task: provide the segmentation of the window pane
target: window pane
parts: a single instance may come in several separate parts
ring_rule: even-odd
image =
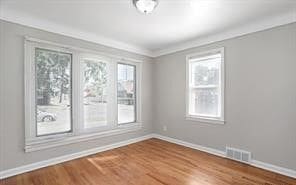
[[[118,64],[118,82],[117,89],[118,101],[117,99],[118,105],[118,124],[134,122],[136,121],[136,116],[135,111],[136,113],[136,106],[135,108],[136,102],[135,103],[136,97],[135,99],[136,95],[135,89],[136,89],[135,85],[135,81],[136,67],[132,65],[122,64]]]
[[[190,114],[195,115],[203,116],[216,117],[220,117],[219,102],[220,97],[219,96],[219,92],[217,88],[205,88],[203,89],[191,89],[190,96]]]
[[[37,48],[35,50],[35,59],[36,81],[36,110],[37,132],[37,136],[45,135],[68,132],[72,130],[71,117],[71,71],[72,55],[67,53]]]
[[[205,61],[195,62],[191,64],[192,76],[191,75],[192,81],[194,86],[207,85],[219,85],[219,75],[220,77],[219,70],[220,66],[221,58],[213,58],[215,59],[210,59]]]
[[[85,60],[83,61],[84,83],[83,99],[84,109],[84,128],[90,128],[103,126],[107,125],[107,68],[106,63],[98,61]]]

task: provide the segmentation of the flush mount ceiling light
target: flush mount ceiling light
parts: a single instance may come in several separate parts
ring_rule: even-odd
[[[145,14],[149,14],[150,13],[155,9],[158,4],[158,0],[133,0],[133,3],[136,8],[141,12]]]

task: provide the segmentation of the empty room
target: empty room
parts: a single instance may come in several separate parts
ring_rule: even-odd
[[[296,0],[0,0],[0,185],[296,185]]]

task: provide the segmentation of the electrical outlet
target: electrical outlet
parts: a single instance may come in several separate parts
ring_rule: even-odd
[[[163,131],[167,131],[167,126],[165,125],[163,125]]]

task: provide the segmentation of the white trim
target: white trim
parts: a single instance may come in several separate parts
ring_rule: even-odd
[[[225,122],[224,112],[225,110],[224,100],[225,96],[225,48],[223,47],[219,47],[221,48],[212,49],[186,55],[186,86],[185,90],[186,102],[186,114],[185,116],[186,120],[190,120],[193,121],[211,123],[220,124],[224,124]],[[221,55],[220,78],[219,90],[220,100],[218,108],[220,109],[221,115],[218,117],[213,117],[202,115],[193,115],[189,114],[190,110],[190,89],[192,88],[190,84],[190,65],[191,61],[196,62],[203,62],[201,61],[194,61],[196,57],[196,59],[202,57],[207,57],[210,55],[216,55],[214,54],[219,54]]]
[[[79,89],[77,89],[79,96],[78,94],[79,99],[77,103],[79,106],[78,105],[79,113],[79,123],[81,123],[76,126],[79,128],[79,134],[85,134],[93,132],[100,132],[106,130],[110,130],[116,128],[116,123],[115,119],[116,115],[115,110],[117,109],[117,105],[115,105],[115,87],[114,89],[115,81],[115,73],[116,75],[115,63],[112,58],[99,55],[97,55],[86,53],[81,53],[78,58],[79,68],[78,72],[79,76],[78,85],[79,83]],[[106,120],[102,121],[107,125],[94,127],[86,128],[85,125],[85,121],[86,123],[84,112],[85,114],[84,101],[84,91],[85,87],[84,80],[84,69],[83,67],[85,60],[90,60],[93,62],[101,62],[105,64],[106,65],[107,77],[107,103]]]
[[[20,174],[38,169],[49,166],[64,162],[83,157],[101,152],[113,149],[131,144],[152,138],[153,137],[152,133],[147,135],[143,136],[115,143],[95,148],[75,153],[62,156],[42,161],[22,166],[6,170],[0,172],[0,179],[2,179]]]
[[[225,124],[225,120],[216,119],[212,118],[214,119],[208,118],[199,117],[197,116],[198,117],[192,116],[186,116],[185,119],[189,121],[195,121],[205,123],[221,124],[223,124],[221,125]]]
[[[77,51],[86,53],[85,56],[92,57],[97,57],[98,55],[102,58],[113,58],[113,59],[129,61],[139,63],[145,62],[145,61],[132,58],[124,57],[118,55],[110,54],[106,52],[103,52],[91,49],[87,49],[85,48],[68,45],[50,41],[49,40],[45,40],[28,36],[25,36],[25,41],[30,42],[44,44],[51,45],[56,47],[63,48],[67,50],[72,49],[70,50],[75,50]]]
[[[153,134],[153,138],[156,138],[173,143],[187,147],[201,151],[205,152],[221,157],[226,157],[226,152],[208,147],[207,147],[200,145],[195,144],[188,142],[173,138],[157,134]],[[284,175],[289,177],[296,178],[296,170],[294,170],[278,166],[263,162],[253,159],[248,164],[252,166],[256,167],[273,172]]]
[[[117,71],[118,64],[124,64],[131,65],[135,66],[136,70],[135,78],[136,84],[135,93],[136,91],[136,106],[135,104],[136,112],[136,122],[142,122],[142,103],[141,99],[142,95],[142,89],[141,85],[142,79],[142,64],[140,63],[136,63],[132,61],[126,59],[122,59],[117,61],[116,62],[116,71]],[[115,91],[116,93],[115,97],[117,97],[117,82],[116,85],[116,89]],[[130,123],[121,123],[121,125],[125,125]],[[116,72],[116,75],[115,79],[117,80],[118,77]],[[116,100],[116,106],[118,106],[117,102]],[[118,122],[118,117],[117,118],[117,124]],[[118,115],[118,111],[116,115],[118,116]]]
[[[30,27],[50,32],[70,37],[83,40],[94,43],[126,51],[138,54],[147,56],[151,56],[151,51],[141,47],[127,43],[119,41],[89,32],[69,27],[59,24],[45,20],[40,19],[36,17],[29,16],[28,14],[23,14],[19,12],[7,9],[1,9],[0,14],[0,19],[10,22]]]
[[[134,59],[118,57],[113,58],[113,55],[106,56],[103,54],[99,54],[95,51],[64,45],[52,42],[29,37],[25,37],[25,58],[24,62],[25,84],[25,130],[25,152],[30,152],[53,147],[89,140],[96,139],[103,137],[115,135],[138,130],[142,128],[141,119],[141,91],[140,86],[142,78],[142,74],[141,70],[142,62]],[[64,52],[71,53],[72,57],[72,80],[71,78],[72,86],[72,131],[69,133],[53,134],[37,137],[36,134],[36,124],[31,124],[35,122],[35,87],[34,89],[35,74],[34,66],[30,57],[35,56],[34,51],[35,46]],[[81,120],[83,117],[82,113],[83,107],[80,100],[82,96],[81,87],[82,83],[81,74],[81,57],[87,57],[101,59],[108,63],[108,72],[110,88],[108,92],[114,93],[108,97],[113,98],[108,100],[111,106],[108,116],[108,124],[106,127],[94,128],[90,130],[80,129],[83,128],[78,126],[85,120]],[[117,65],[118,61],[124,61],[124,63],[130,63],[136,66],[137,70],[137,74],[136,78],[137,84],[137,112],[138,116],[136,122],[123,125],[118,125],[116,120],[117,114],[117,102],[113,99],[117,96]],[[87,133],[86,131],[92,131]]]
[[[59,133],[53,133],[53,135],[46,135],[38,137],[37,134],[36,124],[31,124],[36,122],[36,118],[35,113],[36,115],[35,88],[35,66],[33,60],[35,53],[35,48],[40,47],[47,49],[52,50],[69,53],[72,57],[71,64],[71,88],[73,93],[75,88],[72,82],[75,77],[75,73],[73,73],[73,68],[75,67],[74,56],[74,52],[67,48],[61,48],[55,45],[51,45],[44,43],[40,43],[30,42],[25,39],[25,49],[26,53],[24,53],[25,58],[24,58],[25,88],[25,95],[24,99],[25,107],[25,137],[25,146],[30,145],[36,140],[50,140],[54,137],[57,138],[73,136],[73,125],[74,127],[77,119],[73,113],[73,106],[75,102],[73,98],[71,98],[71,132]]]
[[[296,17],[295,12],[289,12],[284,14],[266,18],[267,19],[250,23],[231,29],[222,31],[216,34],[210,35],[205,37],[194,39],[188,42],[185,42],[162,49],[154,51],[148,49],[114,40],[115,39],[108,38],[91,33],[80,30],[67,27],[33,17],[26,14],[22,14],[18,12],[6,9],[2,9],[2,13],[0,10],[0,19],[10,22],[54,33],[70,37],[84,40],[90,42],[107,46],[114,48],[123,50],[155,58],[160,56],[165,55],[184,50],[191,48],[197,47],[216,42],[237,37],[256,32],[266,30],[271,28],[288,24],[296,22]]]
[[[200,145],[195,144],[188,142],[173,138],[157,134],[154,134],[153,137],[159,139],[173,143],[187,147],[201,151],[212,154],[217,156],[224,157],[225,157],[225,153],[226,152],[215,149],[207,147]]]
[[[280,174],[291,177],[296,179],[296,171],[294,170],[289,169],[278,166],[263,162],[255,160],[251,160],[251,161],[250,165],[263,169],[274,172]]]
[[[122,134],[135,131],[140,130],[142,127],[141,123],[132,123],[134,124],[129,124],[124,127],[118,126],[118,129],[114,129],[95,133],[83,134],[82,134],[75,136],[69,135],[71,136],[65,137],[54,137],[51,139],[47,139],[43,141],[39,141],[33,142],[26,144],[25,148],[25,152],[31,152],[59,146],[71,144],[86,141],[97,139],[104,137],[108,137],[110,136]]]
[[[195,144],[177,139],[157,134],[149,134],[147,135],[112,144],[91,149],[84,151],[58,157],[38,162],[18,167],[2,171],[0,171],[0,179],[2,179],[20,174],[38,169],[49,166],[64,162],[83,157],[101,152],[124,146],[152,138],[155,138],[187,147],[208,153],[221,157],[225,158],[226,154],[225,151],[223,151],[200,145]],[[259,161],[253,159],[249,164],[256,167],[287,176],[289,177],[296,178],[296,171],[291,169],[285,168],[267,163]]]
[[[184,42],[178,45],[176,45],[155,51],[153,51],[151,57],[158,57],[160,56],[169,54],[184,50],[201,46],[233,38],[253,33],[265,30],[284,25],[296,22],[296,13],[294,12],[290,12],[284,14],[272,17],[267,18],[267,19],[243,25],[233,29],[225,30],[216,34],[214,34],[200,38],[196,39],[194,39],[188,42]]]

